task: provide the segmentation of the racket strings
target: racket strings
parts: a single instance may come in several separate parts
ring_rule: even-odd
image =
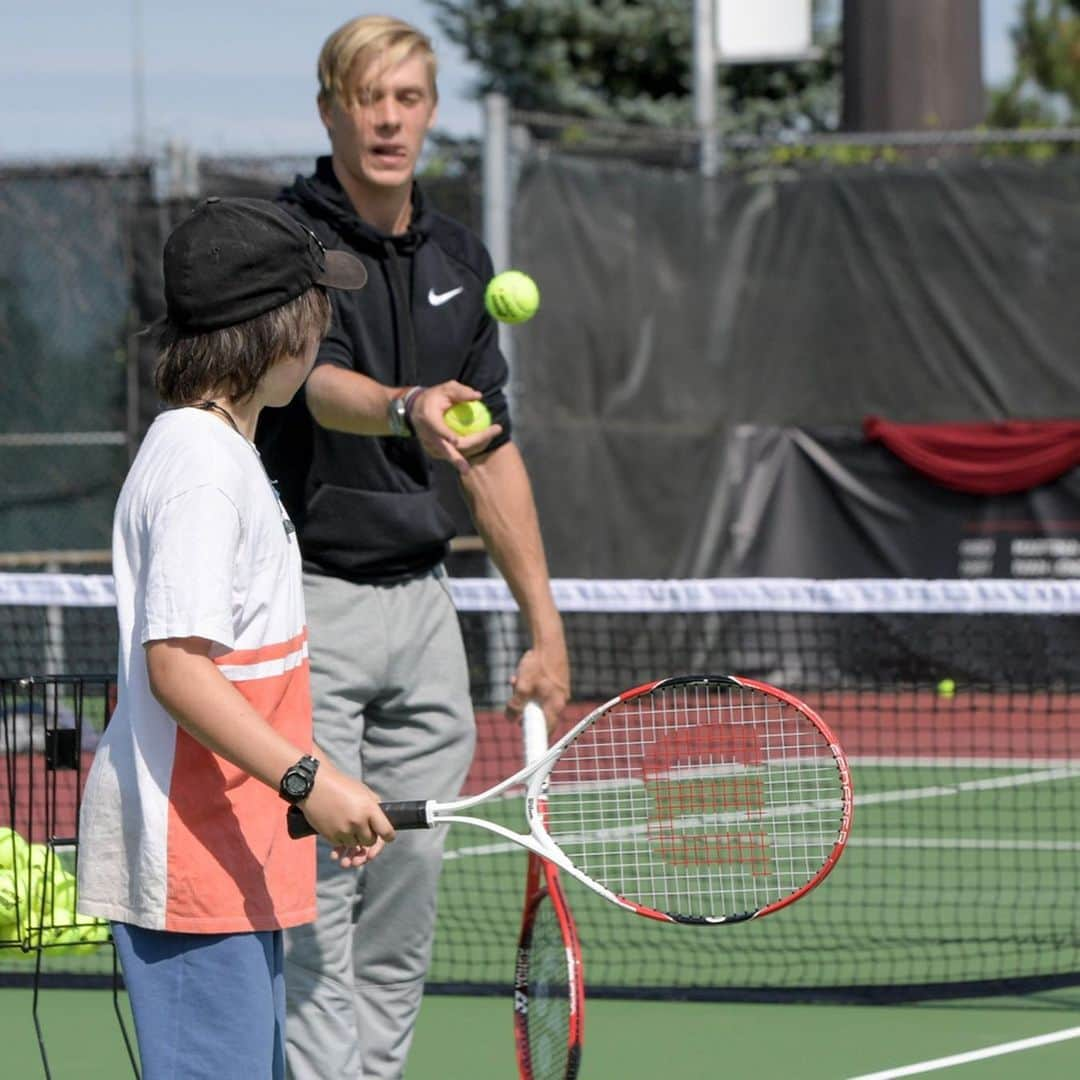
[[[525,1023],[530,1069],[530,1080],[565,1080],[571,1068],[569,1037],[574,990],[567,943],[555,906],[546,893],[538,901],[533,911],[530,940],[526,955],[528,968],[526,980],[527,1006]]]
[[[592,724],[561,757],[549,777],[547,818],[550,836],[584,873],[620,896],[659,911],[691,917],[727,917],[756,911],[806,886],[830,859],[845,818],[845,796],[837,761],[825,735],[811,719],[787,701],[752,688],[711,683],[679,683],[619,704]]]

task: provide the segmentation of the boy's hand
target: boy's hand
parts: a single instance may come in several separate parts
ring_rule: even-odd
[[[343,869],[358,868],[375,857],[382,849],[385,843],[381,838],[376,840],[375,844],[365,847],[357,845],[340,845],[333,848],[330,853],[330,857],[338,862]]]
[[[299,805],[313,828],[334,846],[333,856],[344,868],[360,866],[376,856],[385,844],[395,838],[395,830],[379,806],[379,797],[363,783],[351,778],[323,759],[310,795]]]

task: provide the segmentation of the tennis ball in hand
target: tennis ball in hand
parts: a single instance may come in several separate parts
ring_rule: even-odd
[[[954,680],[950,678],[946,678],[939,681],[937,685],[937,691],[939,696],[951,698],[955,695],[956,689],[956,685]]]
[[[521,323],[531,319],[538,309],[540,298],[538,287],[531,277],[521,271],[509,270],[498,274],[489,281],[484,294],[485,306],[492,317],[502,322],[513,324]]]
[[[482,401],[455,402],[444,414],[444,421],[456,434],[464,436],[472,435],[484,430],[492,424],[492,418],[490,412]]]

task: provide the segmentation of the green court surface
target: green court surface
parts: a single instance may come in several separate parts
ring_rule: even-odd
[[[590,1001],[587,1006],[586,1040],[580,1080],[715,1080],[774,1080],[845,1080],[1064,1030],[1080,1024],[1080,988],[1019,998],[986,999],[908,1006],[816,1006]],[[432,996],[424,1003],[406,1080],[512,1080],[516,1076],[509,1000]],[[53,1077],[58,1080],[118,1080],[131,1075],[108,991],[42,990],[39,1009]],[[1012,1080],[1028,1076],[1042,1080],[1071,1080],[1080,1074],[1080,1039],[1071,1039],[978,1060],[919,1072],[957,1080]],[[2,1076],[23,1080],[44,1076],[33,1028],[30,991],[0,989],[0,1038],[3,1048]]]

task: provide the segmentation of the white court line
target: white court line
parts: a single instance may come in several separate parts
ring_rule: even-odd
[[[1080,1026],[1055,1032],[940,1058],[929,1060],[915,1064],[853,1077],[848,1080],[890,1080],[934,1071],[1006,1054],[1035,1048],[1080,1037]]]

